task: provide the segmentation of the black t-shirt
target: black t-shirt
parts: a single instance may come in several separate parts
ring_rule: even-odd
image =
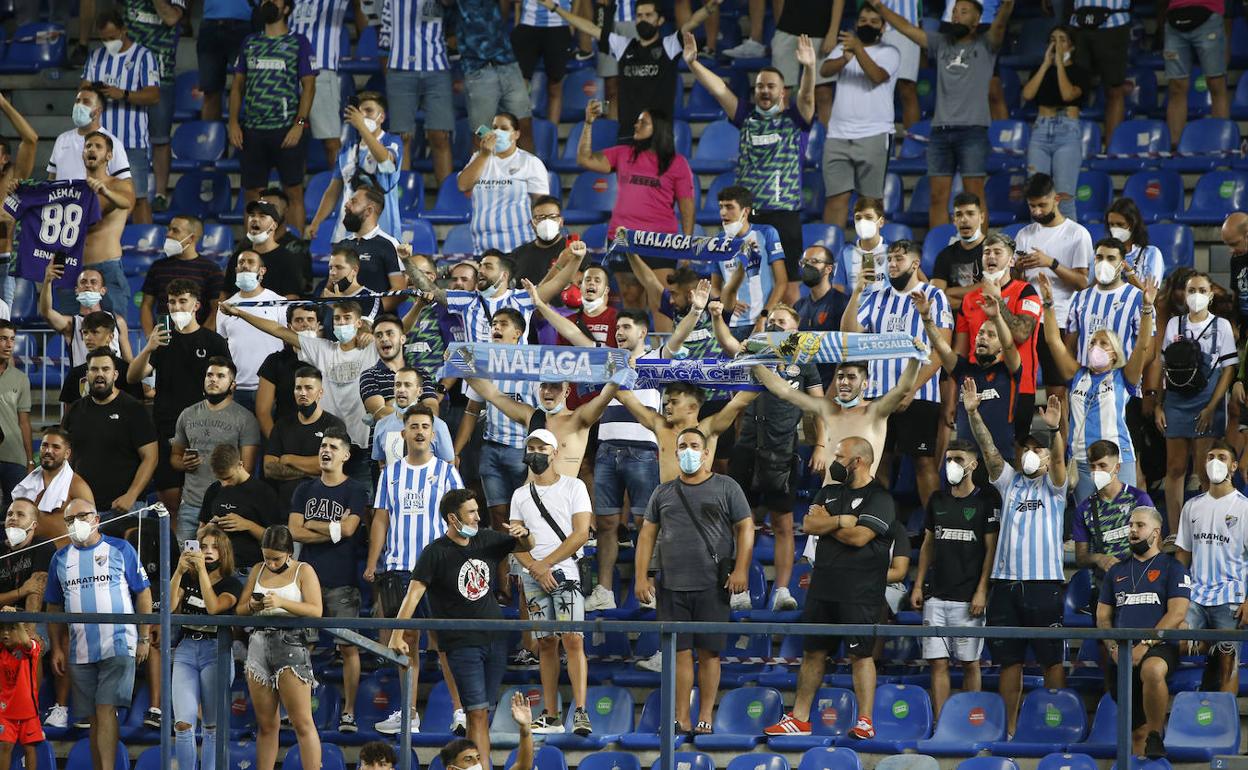
[[[392,273],[403,273],[394,243],[382,235],[375,235],[370,238],[348,238],[347,242],[359,252],[360,264],[357,280],[361,285],[375,292],[390,291],[389,277]]]
[[[309,457],[318,455],[321,441],[327,428],[336,427],[345,432],[346,428],[345,423],[338,417],[322,410],[322,416],[310,425],[301,423],[297,414],[282,418],[276,421],[269,437],[265,455],[279,457],[285,454],[291,454]],[[290,511],[289,505],[297,487],[309,479],[305,478],[284,481],[269,480],[276,488],[279,505],[284,513]]]
[[[1065,67],[1069,82],[1081,90],[1080,96],[1068,102],[1062,98],[1056,66],[1050,68],[1043,78],[1037,90],[1035,101],[1037,106],[1061,108],[1069,106],[1079,106],[1085,101],[1089,91],[1090,77],[1085,70],[1072,62]]]
[[[89,385],[87,381],[87,363],[84,363],[72,368],[65,377],[58,399],[62,403],[68,406],[86,396],[89,391]],[[142,383],[129,383],[126,378],[128,362],[118,356],[112,355],[114,365],[120,373],[116,383],[118,389],[140,401],[144,400],[144,392]]]
[[[782,399],[768,391],[763,393],[746,407],[737,441],[738,445],[749,447],[757,446],[761,449],[776,452],[790,451],[796,446],[797,430],[803,415],[802,409]],[[806,393],[810,388],[821,385],[820,373],[814,364],[780,366],[776,373],[795,390]]]
[[[174,612],[189,615],[207,615],[198,573],[190,573],[182,575],[181,584],[183,594],[181,603]],[[236,600],[242,593],[243,585],[234,575],[226,575],[213,585],[213,589],[217,595],[228,594],[234,596]],[[187,631],[197,631],[209,633],[215,635],[218,627],[200,626],[188,624],[181,627]]]
[[[274,385],[274,412],[273,416],[275,421],[296,414],[296,407],[293,394],[295,377],[294,372],[305,363],[300,361],[296,352],[288,346],[284,346],[282,350],[270,354],[266,357],[258,371],[258,376]]]
[[[72,464],[75,472],[87,482],[99,509],[106,510],[116,498],[126,493],[142,461],[139,448],[157,441],[157,432],[145,406],[128,394],[120,392],[109,403],[100,404],[90,397],[80,399],[67,409],[61,425],[70,432],[73,450]]]
[[[205,490],[199,521],[206,524],[215,517],[233,513],[259,525],[263,529],[276,524],[287,524],[288,518],[279,505],[274,490],[258,476],[252,475],[242,485],[224,486],[215,481]],[[246,531],[228,532],[235,557],[236,570],[247,571],[262,559],[258,539]]]
[[[277,248],[271,252],[261,255],[266,270],[263,280],[263,287],[285,296],[292,295],[307,296],[312,286],[312,272],[311,255],[306,241],[290,236],[279,240]],[[235,282],[237,257],[244,250],[253,250],[252,246],[245,241],[230,258],[226,267],[224,279],[224,292],[226,296],[232,296],[239,290]]]
[[[978,488],[965,498],[957,498],[944,489],[936,491],[928,501],[924,528],[934,534],[932,564],[928,575],[917,577],[923,583],[925,596],[951,601],[970,602],[981,576],[986,549],[984,541],[985,535],[998,533],[1000,500],[995,488]]]
[[[444,619],[502,619],[502,614],[494,594],[496,579],[496,565],[516,548],[515,538],[483,527],[466,546],[461,546],[446,536],[436,539],[421,552],[411,577],[425,584],[433,617]],[[449,649],[465,646],[486,646],[493,641],[496,633],[481,631],[447,631],[439,630],[439,643]]]
[[[172,438],[178,417],[184,409],[204,399],[204,380],[208,359],[214,356],[231,357],[227,341],[214,331],[201,327],[189,334],[174,332],[168,345],[158,348],[151,353],[150,362],[155,369],[156,393],[153,410],[154,421],[161,435]]]
[[[566,238],[562,236],[548,246],[544,246],[533,240],[526,243],[517,248],[511,255],[516,267],[515,283],[519,286],[522,279],[529,279],[535,286],[541,283],[553,263],[566,246]]]
[[[620,84],[619,89],[619,137],[621,141],[632,138],[633,127],[637,117],[644,110],[659,110],[664,114],[670,114],[675,98],[680,54],[673,58],[668,55],[662,36],[647,46],[635,39],[630,42],[619,59]]]
[[[937,254],[931,278],[945,281],[947,286],[953,288],[964,288],[974,286],[982,279],[982,241],[971,249],[963,248],[959,240],[949,244]]]
[[[894,501],[890,493],[874,479],[864,487],[851,489],[843,485],[826,485],[817,493],[813,503],[824,506],[830,515],[857,515],[857,524],[871,529],[877,536],[864,546],[856,547],[841,543],[832,533],[819,537],[809,594],[825,602],[861,604],[883,606],[887,572],[891,558],[892,524],[896,517]]]
[[[983,367],[959,355],[958,360],[951,376],[959,388],[966,379],[972,379],[976,384],[980,397],[979,414],[994,437],[1006,437],[997,441],[1000,454],[1008,462],[1014,459],[1013,423],[1015,403],[1018,396],[1022,367],[1012,374],[1002,359],[987,367]],[[975,441],[966,410],[959,397],[957,404],[956,428],[958,438]]]
[[[341,484],[330,488],[317,478],[304,481],[297,486],[289,507],[290,513],[302,513],[305,521],[339,522],[350,513],[363,518],[370,501],[369,490],[358,481],[348,478]],[[304,543],[299,559],[313,566],[323,589],[357,584],[357,560],[362,552],[364,528],[362,524],[352,537],[344,537],[337,543]]]
[[[832,4],[819,0],[786,0],[775,29],[797,36],[804,35],[822,38],[827,34],[831,22]]]
[[[0,594],[17,590],[36,572],[48,573],[51,558],[56,552],[56,544],[46,538],[35,537],[30,544],[15,550],[8,546],[7,540],[0,545]],[[23,602],[13,602],[20,609],[24,608]]]
[[[1232,254],[1230,260],[1230,284],[1236,298],[1240,325],[1241,329],[1248,323],[1248,252],[1241,254]]]

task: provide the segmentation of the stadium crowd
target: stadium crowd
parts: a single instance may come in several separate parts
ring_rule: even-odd
[[[1123,117],[1130,8],[1125,0],[1069,1],[1021,95],[1037,106],[1021,191],[1030,220],[1013,236],[990,226],[988,127],[1001,108],[997,58],[1009,38],[1013,0],[950,2],[938,27],[906,0],[774,2],[775,33],[764,37],[765,2],[749,0],[748,36],[717,55],[721,0],[662,2],[331,0],[206,0],[196,39],[203,120],[224,122],[241,180],[244,241],[221,262],[200,252],[206,223],[170,197],[175,58],[188,13],[184,0],[129,0],[99,12],[86,0],[79,26],[80,87],[44,172],[33,169],[39,135],[6,97],[0,107],[19,140],[1,151],[5,317],[18,280],[38,283],[38,311],[68,356],[58,424],[32,426],[32,390],[13,321],[0,320],[0,478],[6,513],[0,556],[0,607],[50,612],[149,612],[161,598],[150,503],[164,504],[176,535],[169,606],[186,615],[429,618],[464,619],[456,631],[384,634],[381,642],[410,657],[412,682],[435,656],[454,708],[444,766],[472,770],[490,757],[490,720],[507,668],[538,668],[543,704],[560,704],[560,676],[570,682],[570,712],[509,704],[523,738],[515,769],[532,768],[532,734],[592,734],[586,642],[579,633],[525,632],[518,647],[470,622],[507,617],[572,621],[633,607],[633,617],[724,622],[752,609],[813,623],[876,624],[914,610],[932,627],[1061,626],[1069,567],[1093,571],[1088,613],[1097,626],[1234,629],[1247,620],[1248,472],[1242,426],[1248,425],[1248,212],[1226,216],[1219,236],[1232,255],[1228,286],[1191,267],[1167,268],[1135,200],[1118,196],[1102,215],[1108,234],[1095,240],[1076,215],[1076,185],[1085,154],[1079,111],[1100,93],[1107,140]],[[1,634],[0,763],[53,730],[88,724],[96,767],[112,768],[119,717],[139,686],[159,705],[160,665],[172,666],[172,726],[180,768],[214,767],[217,625],[182,626],[170,661],[159,661],[156,627],[8,623]],[[910,337],[911,356],[754,364],[742,390],[700,381],[509,379],[482,345],[619,349],[633,366],[699,362],[711,373],[758,350],[758,333]],[[234,642],[255,714],[257,768],[274,768],[285,717],[307,768],[320,767],[321,737],[312,717],[317,634],[261,627]],[[607,98],[588,101],[573,153],[578,168],[616,176],[606,255],[573,234],[535,135],[532,89],[558,125],[565,77],[577,65],[597,67]],[[1198,61],[1216,119],[1229,117],[1224,0],[1169,0],[1156,24],[1163,40],[1170,137],[1184,135],[1190,74]],[[886,240],[886,179],[898,130],[918,123],[922,50],[935,66],[936,97],[926,149],[930,228],[953,222],[954,234],[926,271],[919,240]],[[739,132],[733,182],[715,191],[725,260],[708,259],[695,219],[699,185],[672,121],[684,71]],[[427,151],[439,189],[446,180],[470,200],[471,255],[448,260],[404,242],[399,179]],[[875,637],[805,637],[794,705],[765,735],[810,735],[813,697],[844,642],[858,707],[852,739],[874,740]],[[676,656],[677,730],[696,736],[712,733],[725,635],[680,636]],[[1135,752],[1160,757],[1177,642],[1135,645]],[[1055,640],[989,639],[1011,737],[1017,728],[1025,662],[1040,664],[1046,688],[1065,687],[1066,645]],[[935,715],[955,688],[979,690],[982,638],[924,638]],[[375,27],[387,65],[383,89],[343,94],[339,67],[349,7],[358,29]],[[848,231],[844,245],[803,243],[803,158],[822,123],[823,222]],[[357,725],[356,700],[367,655],[338,641],[343,696],[336,732],[397,735],[405,715]],[[166,216],[167,237],[134,298],[123,260],[123,229]],[[1238,693],[1236,648],[1219,644],[1181,652],[1206,655],[1205,687]],[[332,182],[305,210],[307,146],[317,142],[332,161]],[[461,169],[452,165],[457,63],[474,149]],[[482,369],[462,380],[442,370],[453,343],[467,343]],[[760,61],[748,91],[719,76],[723,58]],[[757,607],[752,572],[766,550],[772,588]],[[630,247],[641,233],[677,234],[667,252]],[[368,743],[361,767],[394,765],[392,750]],[[1096,653],[1114,694],[1116,645]],[[600,146],[597,121],[619,121],[618,142]],[[39,703],[37,680],[45,667],[54,701]],[[329,231],[331,248],[315,258],[308,244]],[[659,652],[635,665],[658,671]],[[144,723],[163,725],[155,704]]]

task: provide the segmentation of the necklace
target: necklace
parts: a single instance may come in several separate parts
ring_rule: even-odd
[[[1156,554],[1145,564],[1143,569],[1137,577],[1135,574],[1135,563],[1139,561],[1132,558],[1132,567],[1131,571],[1132,583],[1132,592],[1134,593],[1140,580],[1148,573],[1149,569],[1159,554]]]

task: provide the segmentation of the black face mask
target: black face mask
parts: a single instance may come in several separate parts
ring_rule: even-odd
[[[306,418],[310,418],[315,413],[319,406],[318,402],[314,402],[307,405],[302,405],[296,404],[296,408],[301,415]]]
[[[1151,548],[1151,545],[1147,539],[1145,540],[1129,542],[1129,546],[1134,555],[1142,556],[1148,552]]]
[[[213,561],[211,562],[205,561],[204,565],[207,572],[211,573],[217,571],[221,565],[219,561]]]
[[[913,269],[894,277],[889,277],[889,281],[894,290],[900,292],[904,290],[909,283],[914,272]]]
[[[811,266],[802,266],[800,269],[800,279],[805,286],[810,287],[818,286],[822,279],[822,274],[820,270]]]
[[[356,213],[348,211],[344,215],[342,221],[344,229],[349,232],[358,233],[363,224],[362,216]]]
[[[281,18],[281,12],[275,3],[271,2],[264,2],[259,7],[256,12],[259,21],[263,24],[270,24],[275,23]]]
[[[649,22],[641,21],[642,22],[637,22],[635,26],[636,32],[640,39],[647,40],[655,36],[659,29],[653,24]]]
[[[1057,214],[1056,208],[1046,214],[1039,216],[1034,216],[1033,221],[1042,225],[1046,225],[1046,226],[1054,220]]]
[[[850,472],[848,466],[836,461],[834,461],[828,465],[828,477],[833,483],[844,484],[849,480]]]
[[[536,452],[526,452],[523,459],[524,464],[531,469],[534,473],[539,475],[545,472],[549,468],[551,457],[548,455]]]
[[[282,567],[278,568],[271,568],[266,566],[271,573],[276,574],[281,574],[288,570],[290,566],[289,560],[287,560]]]
[[[351,279],[347,278],[343,278],[336,282],[335,286],[339,293],[345,293],[347,289],[351,286]]]
[[[215,394],[209,394],[205,393],[205,398],[210,404],[215,405],[222,403],[230,394],[228,390],[226,392]]]
[[[959,23],[953,23],[948,26],[948,34],[952,36],[955,39],[961,39],[969,35],[972,29],[967,25]]]
[[[865,44],[869,45],[878,41],[882,34],[880,29],[876,27],[868,25],[859,25],[856,29],[856,36]]]

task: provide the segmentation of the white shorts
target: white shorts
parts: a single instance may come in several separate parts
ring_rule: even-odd
[[[983,627],[985,620],[983,616],[977,617],[970,616],[970,602],[959,602],[930,598],[923,603],[923,621],[925,626],[942,627],[964,626],[973,627]],[[922,657],[927,660],[952,658],[964,662],[974,662],[980,660],[983,644],[983,638],[946,637],[926,637],[922,639]]]
[[[772,59],[772,66],[779,70],[783,75],[786,87],[795,89],[799,83],[801,68],[796,59],[796,53],[799,37],[786,32],[778,30],[774,33],[771,43]],[[821,76],[819,72],[823,59],[817,57],[815,74],[816,78],[816,85],[824,85],[833,82],[833,78]],[[812,45],[817,54],[823,42],[823,37],[810,38]]]
[[[921,57],[921,50],[919,45],[890,26],[886,26],[880,41],[893,46],[900,52],[900,63],[895,77],[899,80],[917,81]]]
[[[316,76],[314,98],[309,120],[312,138],[319,140],[338,138],[342,132],[341,83],[339,72],[322,68]]]

